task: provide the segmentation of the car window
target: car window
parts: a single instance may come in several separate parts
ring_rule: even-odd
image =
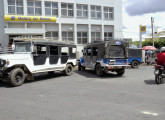
[[[91,56],[91,48],[87,48],[87,56]]]
[[[58,55],[58,46],[50,46],[50,55]]]
[[[35,45],[34,47],[34,51],[38,54],[46,54],[46,46],[44,45]]]
[[[123,46],[117,45],[113,45],[111,46],[110,47],[110,51],[109,49],[110,57],[124,57],[125,56],[124,52],[125,54]]]
[[[69,47],[61,47],[61,55],[68,55],[69,53]]]
[[[14,52],[16,53],[27,52],[31,52],[31,47],[30,43],[18,43],[20,44],[15,44],[15,48]]]

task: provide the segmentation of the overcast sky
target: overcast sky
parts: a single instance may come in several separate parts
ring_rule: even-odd
[[[134,40],[138,40],[139,38],[139,25],[146,25],[147,27],[147,34],[143,35],[143,37],[147,37],[145,36],[151,33],[151,17],[154,17],[154,26],[159,27],[159,30],[165,30],[165,0],[122,0],[123,2],[123,25],[124,37],[133,37]]]

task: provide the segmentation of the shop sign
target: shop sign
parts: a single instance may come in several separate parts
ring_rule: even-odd
[[[56,22],[56,17],[50,17],[36,16],[23,16],[9,15],[5,15],[4,19],[5,17],[5,21],[22,21],[37,22]]]

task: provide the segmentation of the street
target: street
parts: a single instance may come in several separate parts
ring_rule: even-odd
[[[44,74],[40,76],[36,76],[34,81],[28,81],[20,87],[12,87],[8,86],[7,82],[0,83],[0,120],[164,120],[165,116],[165,84],[157,85],[154,80],[154,66],[147,66],[143,65],[136,69],[127,69],[123,77],[119,77],[114,74],[108,74],[102,77],[98,77],[94,72],[89,70],[83,71],[74,70],[73,74],[70,76],[65,76],[60,73],[56,73],[53,75]]]

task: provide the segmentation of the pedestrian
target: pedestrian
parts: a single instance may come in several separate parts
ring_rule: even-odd
[[[4,53],[3,52],[2,46],[0,42],[0,54]]]
[[[11,43],[8,43],[7,47],[8,53],[11,53],[12,48]]]

